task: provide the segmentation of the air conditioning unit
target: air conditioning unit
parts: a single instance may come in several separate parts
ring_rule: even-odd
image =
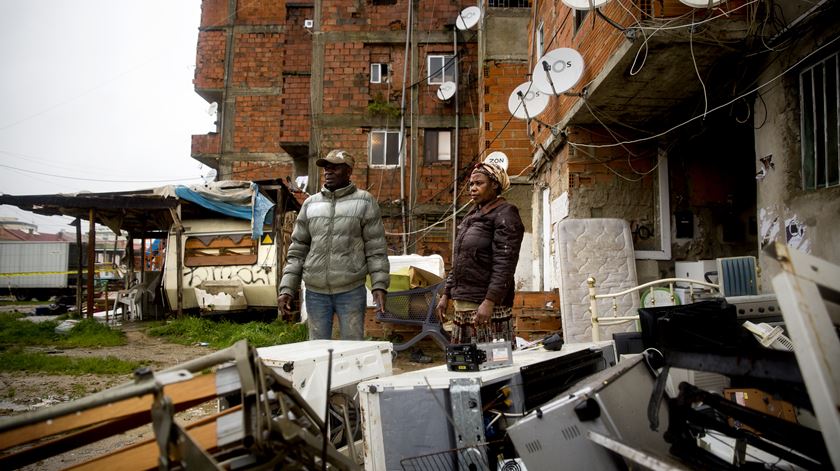
[[[314,27],[314,20],[309,19],[305,19],[304,22],[304,27],[308,29],[310,29]]]

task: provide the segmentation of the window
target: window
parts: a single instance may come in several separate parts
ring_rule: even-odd
[[[840,160],[838,156],[840,144],[838,128],[840,121],[840,106],[838,100],[840,57],[840,53],[836,53],[800,73],[800,117],[802,156],[802,168],[803,188],[808,189],[816,189],[840,185]]]
[[[399,151],[399,145],[400,133],[397,131],[384,131],[380,130],[370,132],[370,165],[380,165],[395,166],[400,164]]]
[[[544,51],[544,24],[545,23],[541,22],[538,27],[537,31],[536,46],[536,56],[538,60],[543,57]]]
[[[445,161],[451,161],[452,157],[452,132],[449,130],[441,130],[427,129],[424,134],[425,136],[424,147],[425,163],[431,163]]]
[[[428,58],[428,84],[441,84],[447,81],[455,81],[455,69],[457,62],[454,55],[430,55]]]
[[[388,64],[382,63],[372,63],[371,66],[370,83],[388,83]]]
[[[209,266],[250,265],[257,263],[257,246],[256,241],[246,234],[232,234],[228,235],[205,236],[199,237],[187,237],[184,247],[184,265],[188,267]]]
[[[574,19],[575,17],[574,26],[574,32],[576,33],[580,30],[583,23],[588,13],[588,10],[574,10]]]

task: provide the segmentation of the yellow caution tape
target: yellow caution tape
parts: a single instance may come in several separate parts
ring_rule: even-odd
[[[76,274],[78,273],[77,269],[72,271],[53,271],[31,272],[7,273],[0,273],[0,277],[32,276],[53,275]],[[118,270],[112,269],[101,269],[95,269],[94,273],[114,272]],[[82,269],[83,274],[89,271],[86,269]]]

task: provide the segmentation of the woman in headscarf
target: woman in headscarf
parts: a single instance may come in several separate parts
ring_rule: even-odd
[[[501,339],[507,340],[514,344],[514,327],[511,313],[514,295],[514,276],[524,232],[524,227],[517,208],[500,196],[511,185],[504,169],[495,164],[481,163],[476,165],[470,176],[469,187],[470,196],[475,206],[463,219],[458,228],[452,267],[447,277],[444,292],[437,306],[436,313],[443,322],[450,298],[454,303],[454,327],[452,333],[452,343],[488,342]]]

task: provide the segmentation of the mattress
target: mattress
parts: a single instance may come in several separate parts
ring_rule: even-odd
[[[561,305],[561,319],[565,342],[592,342],[591,324],[589,311],[590,305],[587,278],[592,277],[596,280],[596,294],[605,294],[618,292],[637,286],[637,278],[633,242],[628,223],[622,219],[599,218],[595,219],[565,219],[557,224],[555,232],[555,260]],[[617,310],[614,315],[621,316],[636,315],[640,304],[638,292],[633,292],[615,298]],[[602,326],[600,333],[602,339],[612,339],[612,333],[637,331],[635,321],[612,326]],[[613,315],[613,302],[609,299],[598,301],[599,316]]]

